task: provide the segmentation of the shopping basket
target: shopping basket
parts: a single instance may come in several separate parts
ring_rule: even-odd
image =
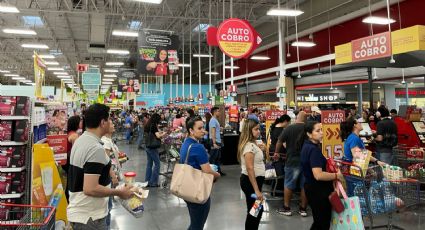
[[[5,230],[28,230],[33,229],[48,230],[55,230],[55,208],[51,206],[29,205],[18,204],[0,203],[0,229]]]

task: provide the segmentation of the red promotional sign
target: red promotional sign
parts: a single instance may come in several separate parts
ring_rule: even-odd
[[[230,105],[229,112],[229,121],[232,122],[238,122],[239,115],[238,106],[232,105],[231,107]]]
[[[339,124],[344,121],[345,121],[345,112],[340,110],[335,110],[337,111],[322,111],[321,114],[321,120],[322,124]]]
[[[378,34],[358,39],[351,42],[352,48],[352,62],[356,62],[379,58],[386,57],[390,56],[392,52],[391,45],[391,38],[389,32],[385,32]]]
[[[88,64],[77,64],[77,71],[80,72],[86,72],[88,70],[89,66]]]
[[[207,41],[210,46],[218,45],[222,52],[231,57],[235,58],[239,58],[248,57],[262,41],[255,30],[253,28],[248,21],[235,18],[231,18],[222,22],[218,28],[210,27],[207,32]]]
[[[67,161],[67,154],[68,142],[67,135],[47,135],[47,142],[52,149],[53,149],[54,155],[55,160],[61,165],[65,165]]]
[[[323,133],[322,148],[322,152],[325,157],[342,157],[344,153],[343,152],[343,143],[340,136],[340,123],[345,121],[345,112],[340,110],[336,110],[334,111],[322,111],[321,116],[322,127]]]
[[[266,120],[269,121],[273,121],[273,122],[278,118],[283,115],[286,114],[286,111],[278,110],[267,110],[266,112],[265,110]]]

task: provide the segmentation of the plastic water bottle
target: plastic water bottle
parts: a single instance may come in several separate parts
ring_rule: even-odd
[[[213,171],[218,172],[218,166],[214,164],[210,164],[211,167]]]
[[[259,212],[260,212],[263,207],[263,201],[257,199],[257,197],[255,193],[253,193],[252,195],[251,193],[251,198],[256,199],[249,213],[251,215],[254,217],[258,217]]]

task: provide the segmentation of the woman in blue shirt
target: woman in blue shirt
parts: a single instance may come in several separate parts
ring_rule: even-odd
[[[205,173],[212,174],[215,180],[221,175],[213,170],[212,169],[209,163],[209,159],[205,147],[201,144],[199,142],[203,137],[205,133],[204,127],[204,123],[200,117],[194,117],[187,120],[186,126],[189,136],[185,140],[181,148],[180,153],[180,163],[184,163],[189,150],[188,164],[196,169],[201,170]],[[209,198],[206,203],[202,204],[193,203],[186,201],[189,212],[190,218],[190,225],[187,230],[201,230],[203,229],[209,213],[211,200]]]
[[[330,226],[332,208],[328,198],[334,189],[332,181],[337,180],[342,180],[343,176],[341,172],[335,173],[330,173],[326,172],[326,163],[327,161],[322,152],[320,146],[323,136],[322,125],[316,121],[310,121],[305,124],[303,135],[297,141],[298,149],[301,149],[300,156],[301,154],[301,165],[305,179],[304,189],[313,214],[313,223],[310,229],[315,230],[329,230]]]

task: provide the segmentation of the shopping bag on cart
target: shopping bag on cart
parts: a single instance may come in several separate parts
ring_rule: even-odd
[[[346,199],[341,200],[344,205],[345,208],[343,212],[339,213],[333,210],[332,212],[331,219],[331,230],[362,230],[364,229],[364,225],[360,209],[359,197],[355,196],[354,197],[350,197]]]

